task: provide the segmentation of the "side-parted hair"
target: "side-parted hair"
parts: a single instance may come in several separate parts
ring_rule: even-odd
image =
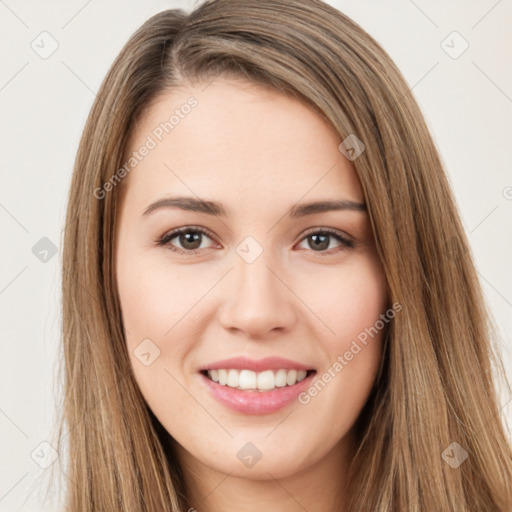
[[[331,124],[343,140],[353,133],[365,144],[365,150],[353,163],[361,184],[391,300],[403,307],[390,323],[382,368],[357,423],[358,447],[350,468],[350,504],[346,511],[355,512],[510,512],[512,508],[512,451],[495,388],[497,372],[508,385],[495,339],[492,317],[485,304],[467,240],[441,160],[412,92],[392,60],[373,38],[344,14],[319,0],[214,0],[202,2],[190,13],[175,8],[155,14],[132,35],[112,65],[97,94],[82,135],[73,172],[64,233],[62,270],[64,390],[59,450],[68,452],[66,506],[68,511],[185,512],[190,506],[180,469],[169,436],[148,407],[135,381],[126,347],[115,273],[115,236],[117,207],[122,183],[104,187],[126,162],[127,147],[135,125],[158,97],[188,83],[207,83],[219,77],[243,78],[304,102]],[[441,455],[454,442],[468,453],[467,459],[455,469]]]

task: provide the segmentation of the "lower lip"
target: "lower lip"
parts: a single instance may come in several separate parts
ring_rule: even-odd
[[[226,386],[220,385],[201,373],[199,374],[203,379],[215,398],[230,409],[246,414],[269,414],[277,411],[288,405],[302,392],[309,387],[316,372],[313,372],[305,378],[292,386],[288,386],[277,388],[271,391],[262,391],[252,390],[244,391]]]

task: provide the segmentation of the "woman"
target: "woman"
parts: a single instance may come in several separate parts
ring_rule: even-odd
[[[83,133],[71,185],[64,244],[63,287],[63,335],[66,369],[65,424],[70,456],[68,510],[255,510],[376,511],[509,511],[512,506],[512,450],[502,424],[491,369],[500,359],[493,351],[490,323],[459,216],[436,149],[418,108],[396,66],[375,41],[349,18],[318,0],[215,0],[202,3],[191,14],[172,9],[153,16],[132,36],[115,61],[99,91]]]

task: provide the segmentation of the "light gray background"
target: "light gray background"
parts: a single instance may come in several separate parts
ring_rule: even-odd
[[[177,6],[190,10],[196,2],[176,1],[95,0],[47,1],[0,0],[0,37],[2,61],[0,72],[0,165],[2,181],[0,192],[0,217],[2,236],[0,275],[1,346],[0,423],[1,434],[0,501],[1,511],[42,510],[37,481],[48,472],[36,464],[37,455],[51,456],[42,441],[50,440],[59,385],[55,383],[56,357],[60,332],[60,244],[68,189],[74,157],[83,126],[98,87],[113,60],[132,32],[154,13]],[[502,337],[502,351],[508,374],[512,379],[512,277],[510,269],[512,250],[511,226],[512,200],[511,149],[512,116],[512,45],[510,39],[512,4],[510,0],[441,1],[411,0],[368,1],[334,0],[328,2],[353,18],[382,44],[402,71],[419,102],[443,157],[472,246],[481,280]],[[58,49],[45,60],[30,47],[45,30],[58,42]],[[58,254],[42,263],[31,250],[42,237],[48,237],[59,249]],[[512,411],[510,397],[502,391],[503,412],[511,423]],[[451,58],[463,46],[452,32],[457,31],[470,46],[459,58]]]

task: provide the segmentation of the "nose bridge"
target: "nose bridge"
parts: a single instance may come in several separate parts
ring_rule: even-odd
[[[275,277],[276,269],[280,267],[273,257],[272,250],[268,247],[264,248],[254,237],[249,236],[236,247],[236,255],[234,259],[234,267],[233,277],[236,281],[235,287],[236,287],[239,300],[253,299],[258,301],[263,299],[267,305],[271,303],[273,298],[281,297],[283,284]]]
[[[293,310],[293,295],[284,283],[284,276],[279,278],[280,264],[273,259],[271,248],[264,248],[254,237],[247,237],[236,247],[233,262],[234,267],[229,280],[232,291],[226,294],[226,300],[223,306],[222,321],[225,328],[234,328],[244,331],[251,337],[263,336],[267,332],[276,328],[288,328],[295,317]]]

